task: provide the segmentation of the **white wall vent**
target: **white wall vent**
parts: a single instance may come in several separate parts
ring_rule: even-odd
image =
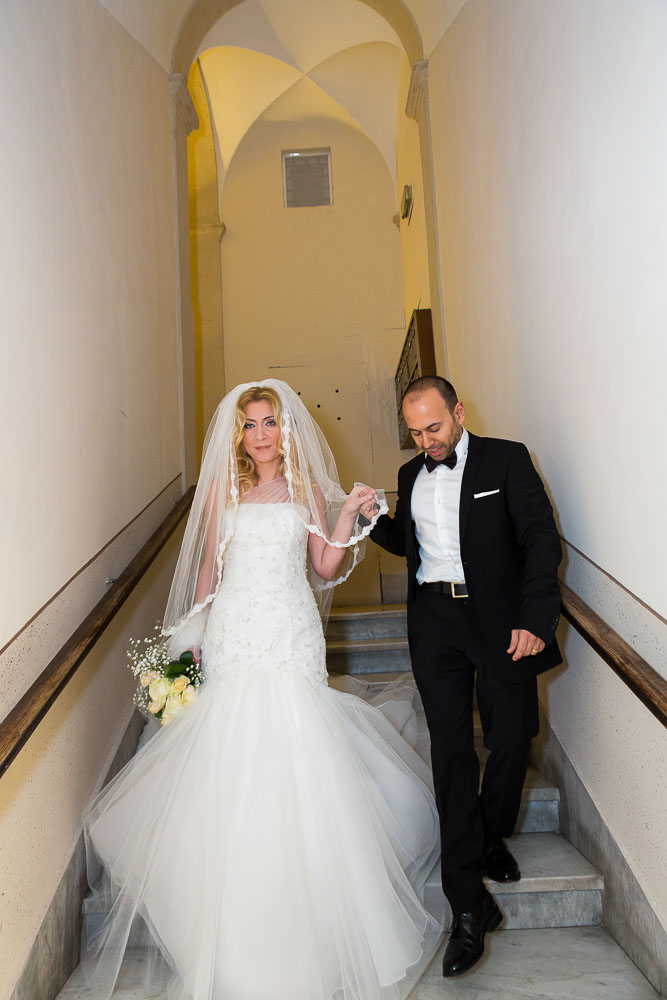
[[[326,205],[332,205],[331,187],[330,149],[284,150],[282,156],[283,166],[284,202],[286,207],[302,207]]]

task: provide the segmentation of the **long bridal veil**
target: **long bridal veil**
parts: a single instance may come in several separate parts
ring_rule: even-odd
[[[340,483],[333,454],[323,434],[300,398],[287,383],[273,378],[257,382],[240,384],[225,396],[217,408],[206,435],[200,474],[163,621],[163,633],[168,636],[180,636],[182,648],[198,644],[206,624],[206,612],[219,590],[224,554],[233,533],[240,500],[239,473],[235,443],[235,426],[238,400],[247,390],[257,387],[271,388],[280,400],[279,420],[283,447],[283,463],[290,501],[309,531],[329,539],[347,496]],[[381,515],[388,511],[383,491],[377,490],[378,508],[371,520],[362,527],[357,523],[348,541],[332,543],[347,550],[334,581],[324,580],[309,566],[310,582],[318,603],[324,627],[334,588],[345,580],[363,557],[365,540]],[[206,561],[211,548],[216,553],[215,559]]]
[[[90,884],[97,888],[86,903],[83,965],[96,1000],[109,1000],[117,986],[127,985],[129,996],[154,1000],[404,1000],[433,955],[441,935],[444,898],[433,877],[439,851],[439,825],[423,743],[424,730],[414,713],[415,689],[404,682],[379,690],[327,686],[325,644],[317,604],[325,610],[331,590],[322,579],[306,577],[306,554],[312,533],[329,536],[345,498],[328,447],[298,397],[281,382],[261,383],[278,393],[284,475],[262,486],[245,481],[234,442],[244,426],[236,405],[247,387],[239,387],[223,401],[210,431],[199,485],[169,601],[165,631],[182,643],[201,615],[209,616],[202,647],[205,681],[195,702],[159,731],[92,802],[84,818]],[[347,559],[336,580],[344,579],[360,556],[368,525],[340,543]]]

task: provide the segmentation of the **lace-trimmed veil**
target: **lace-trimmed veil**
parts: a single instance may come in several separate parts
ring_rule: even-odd
[[[254,491],[251,502],[270,503],[285,501],[291,503],[309,531],[329,541],[346,497],[340,483],[333,455],[320,429],[297,394],[282,380],[269,379],[238,385],[219,404],[206,435],[200,475],[186,528],[164,617],[163,634],[170,637],[171,650],[177,654],[186,648],[201,644],[209,606],[217,594],[222,577],[224,552],[233,534],[241,493],[234,441],[237,403],[243,392],[254,387],[268,387],[277,394],[281,403],[281,447],[284,457],[283,469],[287,490],[263,489]],[[333,581],[322,580],[309,562],[309,577],[325,625],[332,597],[333,588],[344,581],[363,557],[365,540],[380,515],[388,511],[383,491],[377,491],[378,508],[371,521],[362,528],[356,523],[349,540],[329,543],[348,551]]]

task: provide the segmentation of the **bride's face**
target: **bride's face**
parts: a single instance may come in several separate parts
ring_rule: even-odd
[[[278,448],[280,440],[280,429],[275,419],[271,404],[266,400],[257,400],[247,404],[244,411],[246,416],[244,427],[243,445],[248,455],[256,466],[277,461],[281,458]]]

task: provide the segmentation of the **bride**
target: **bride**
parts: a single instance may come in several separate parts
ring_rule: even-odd
[[[441,932],[438,898],[424,901],[424,888],[438,855],[438,821],[426,766],[382,713],[358,697],[328,688],[321,614],[326,614],[333,587],[347,577],[360,558],[363,540],[386,507],[382,493],[358,485],[345,497],[329,447],[299,397],[284,382],[270,380],[238,386],[222,400],[207,434],[201,472],[162,626],[175,656],[190,647],[201,662],[204,679],[198,698],[169,726],[161,729],[94,800],[84,818],[90,877],[105,900],[107,913],[84,946],[84,971],[97,999],[112,995],[127,948],[141,936],[145,994],[184,1000],[404,1000],[433,955]],[[359,528],[359,512],[371,521]]]

